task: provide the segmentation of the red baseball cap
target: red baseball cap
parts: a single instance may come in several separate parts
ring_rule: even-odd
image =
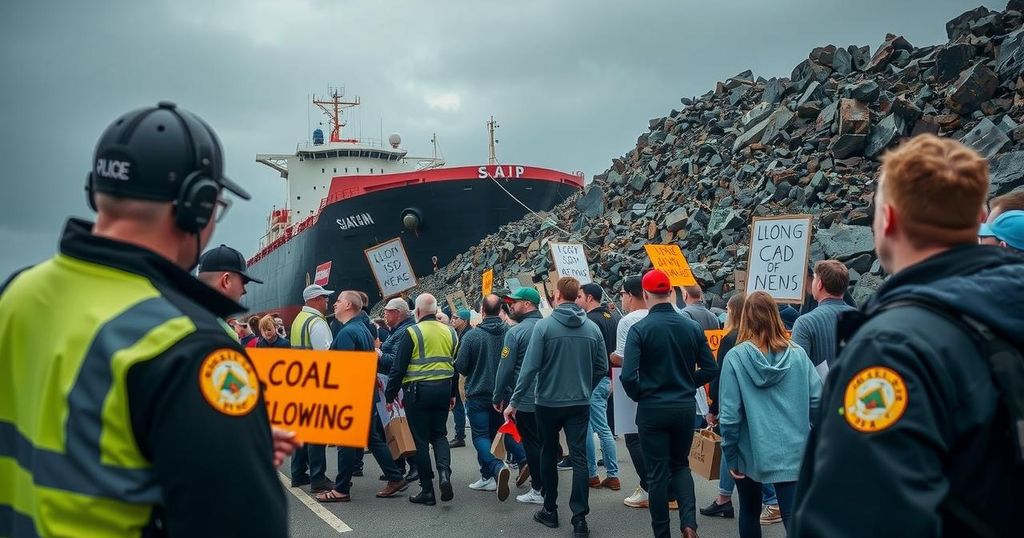
[[[642,286],[645,291],[656,294],[665,294],[671,292],[671,286],[670,279],[664,271],[657,269],[653,269],[645,274],[642,279]]]

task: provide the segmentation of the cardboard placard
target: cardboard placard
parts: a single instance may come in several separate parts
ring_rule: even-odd
[[[734,289],[742,291],[746,289],[747,279],[747,271],[737,270],[733,272],[734,284]]]
[[[468,299],[462,291],[458,291],[447,295],[446,298],[452,313],[456,313],[459,309],[470,309]]]
[[[493,269],[489,269],[482,274],[481,296],[485,297],[492,293],[494,277]]]
[[[418,283],[400,237],[396,238],[363,250],[368,261],[383,297],[389,297],[394,296],[414,287]]]
[[[618,435],[633,434],[638,433],[636,422],[637,403],[630,398],[626,393],[624,388],[621,383],[620,378],[622,368],[618,367],[612,367],[612,387],[614,404],[613,408],[614,414],[614,433]]]
[[[669,276],[672,287],[696,286],[697,282],[694,277],[686,259],[683,255],[679,246],[675,244],[664,245],[656,244],[648,244],[644,247],[654,267],[663,271]]]
[[[545,317],[549,316],[553,310],[548,299],[548,294],[544,283],[536,283],[534,287],[538,291],[540,298],[540,304],[538,309],[542,314]]]
[[[726,336],[727,332],[726,330],[705,330],[704,333],[713,355],[719,360],[718,353],[722,339]]]
[[[368,443],[377,369],[377,358],[375,352],[352,352],[267,348],[255,348],[247,350],[259,377],[265,388],[264,395],[271,424],[296,433],[299,440],[308,443],[354,447],[366,447]]]
[[[574,243],[564,243],[550,242],[550,251],[558,278],[567,277],[572,277],[578,280],[581,285],[592,282],[591,274],[583,245]]]
[[[779,303],[801,304],[804,300],[808,258],[810,253],[812,215],[785,215],[768,217],[754,217],[751,226],[751,241],[747,266],[748,276],[745,292],[749,294],[758,291],[766,291]]]
[[[720,478],[721,458],[721,437],[708,428],[695,431],[688,459],[690,468],[699,475],[709,480],[716,480]]]

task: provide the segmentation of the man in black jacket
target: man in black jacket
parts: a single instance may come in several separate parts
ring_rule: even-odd
[[[617,454],[615,440],[609,423],[608,412],[611,394],[611,384],[610,367],[609,376],[601,380],[591,396],[590,427],[587,437],[587,450],[589,486],[593,488],[605,487],[614,491],[622,489],[618,475]],[[603,292],[601,287],[593,283],[580,286],[580,294],[576,302],[587,314],[587,318],[597,325],[604,339],[606,348],[610,353],[615,347],[616,330],[619,317],[609,312],[607,307],[601,303]],[[596,432],[600,442],[607,475],[603,482],[597,474],[597,460],[593,437]]]
[[[648,472],[649,506],[654,534],[658,538],[671,536],[668,500],[670,486],[679,504],[681,525],[684,538],[696,538],[696,512],[694,486],[688,464],[688,457],[693,435],[692,423],[696,405],[693,396],[696,388],[712,380],[719,370],[700,325],[687,317],[679,315],[672,304],[670,294],[672,290],[669,278],[663,271],[655,269],[644,275],[642,283],[650,313],[632,327],[627,336],[621,376],[623,386],[630,398],[638,403],[636,422]]]
[[[812,429],[799,479],[792,536],[840,538],[883,534],[887,536],[1010,536],[1019,534],[1019,518],[1024,509],[1020,487],[1024,474],[1014,451],[1013,429],[983,351],[959,315],[968,315],[1018,350],[1024,347],[1024,311],[1017,307],[1024,298],[1024,258],[1010,251],[977,244],[978,225],[984,218],[983,206],[989,184],[987,163],[980,155],[955,141],[922,134],[884,157],[875,200],[874,233],[876,251],[884,268],[892,275],[854,320],[846,316],[840,323],[840,336],[846,343],[826,381],[817,426]],[[847,328],[860,323],[851,337]]]

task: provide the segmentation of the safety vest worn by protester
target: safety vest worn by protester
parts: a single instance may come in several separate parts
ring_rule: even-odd
[[[455,330],[448,326],[435,320],[426,320],[417,324],[411,325],[407,330],[412,338],[413,345],[412,356],[402,384],[424,381],[438,381],[452,378],[455,374],[454,363],[454,356],[458,343],[458,339]]]
[[[299,349],[314,349],[312,345],[311,332],[313,324],[318,318],[326,323],[326,319],[322,316],[303,310],[301,310],[293,321],[291,328],[291,342],[292,348]]]
[[[132,432],[125,379],[128,368],[138,362],[149,360],[196,329],[192,321],[171,305],[145,277],[60,255],[17,276],[17,287],[0,295],[0,353],[9,359],[31,356],[33,360],[5,361],[4,365],[15,370],[0,373],[0,520],[13,517],[13,535],[19,535],[17,515],[24,518],[22,525],[34,524],[31,534],[71,536],[135,536],[150,521],[152,508],[162,497],[148,461],[140,452]],[[71,324],[62,305],[69,303],[86,307]],[[41,360],[40,351],[58,360]]]

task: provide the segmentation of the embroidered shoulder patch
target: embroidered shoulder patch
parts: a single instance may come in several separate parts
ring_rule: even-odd
[[[259,381],[255,371],[246,357],[236,350],[224,348],[213,351],[203,361],[200,367],[198,380],[200,390],[209,405],[223,414],[233,416],[241,416],[249,413],[258,403],[260,391]]]
[[[507,358],[510,354],[510,348],[506,346],[505,348],[504,346],[501,352],[501,357],[502,359]]]
[[[605,319],[611,319],[612,317],[610,313],[606,312],[602,314],[603,315]]]
[[[845,391],[844,406],[841,412],[850,426],[859,432],[870,433],[885,430],[900,420],[908,405],[907,390],[902,377],[894,370],[884,367],[869,367],[857,373],[848,383]]]

